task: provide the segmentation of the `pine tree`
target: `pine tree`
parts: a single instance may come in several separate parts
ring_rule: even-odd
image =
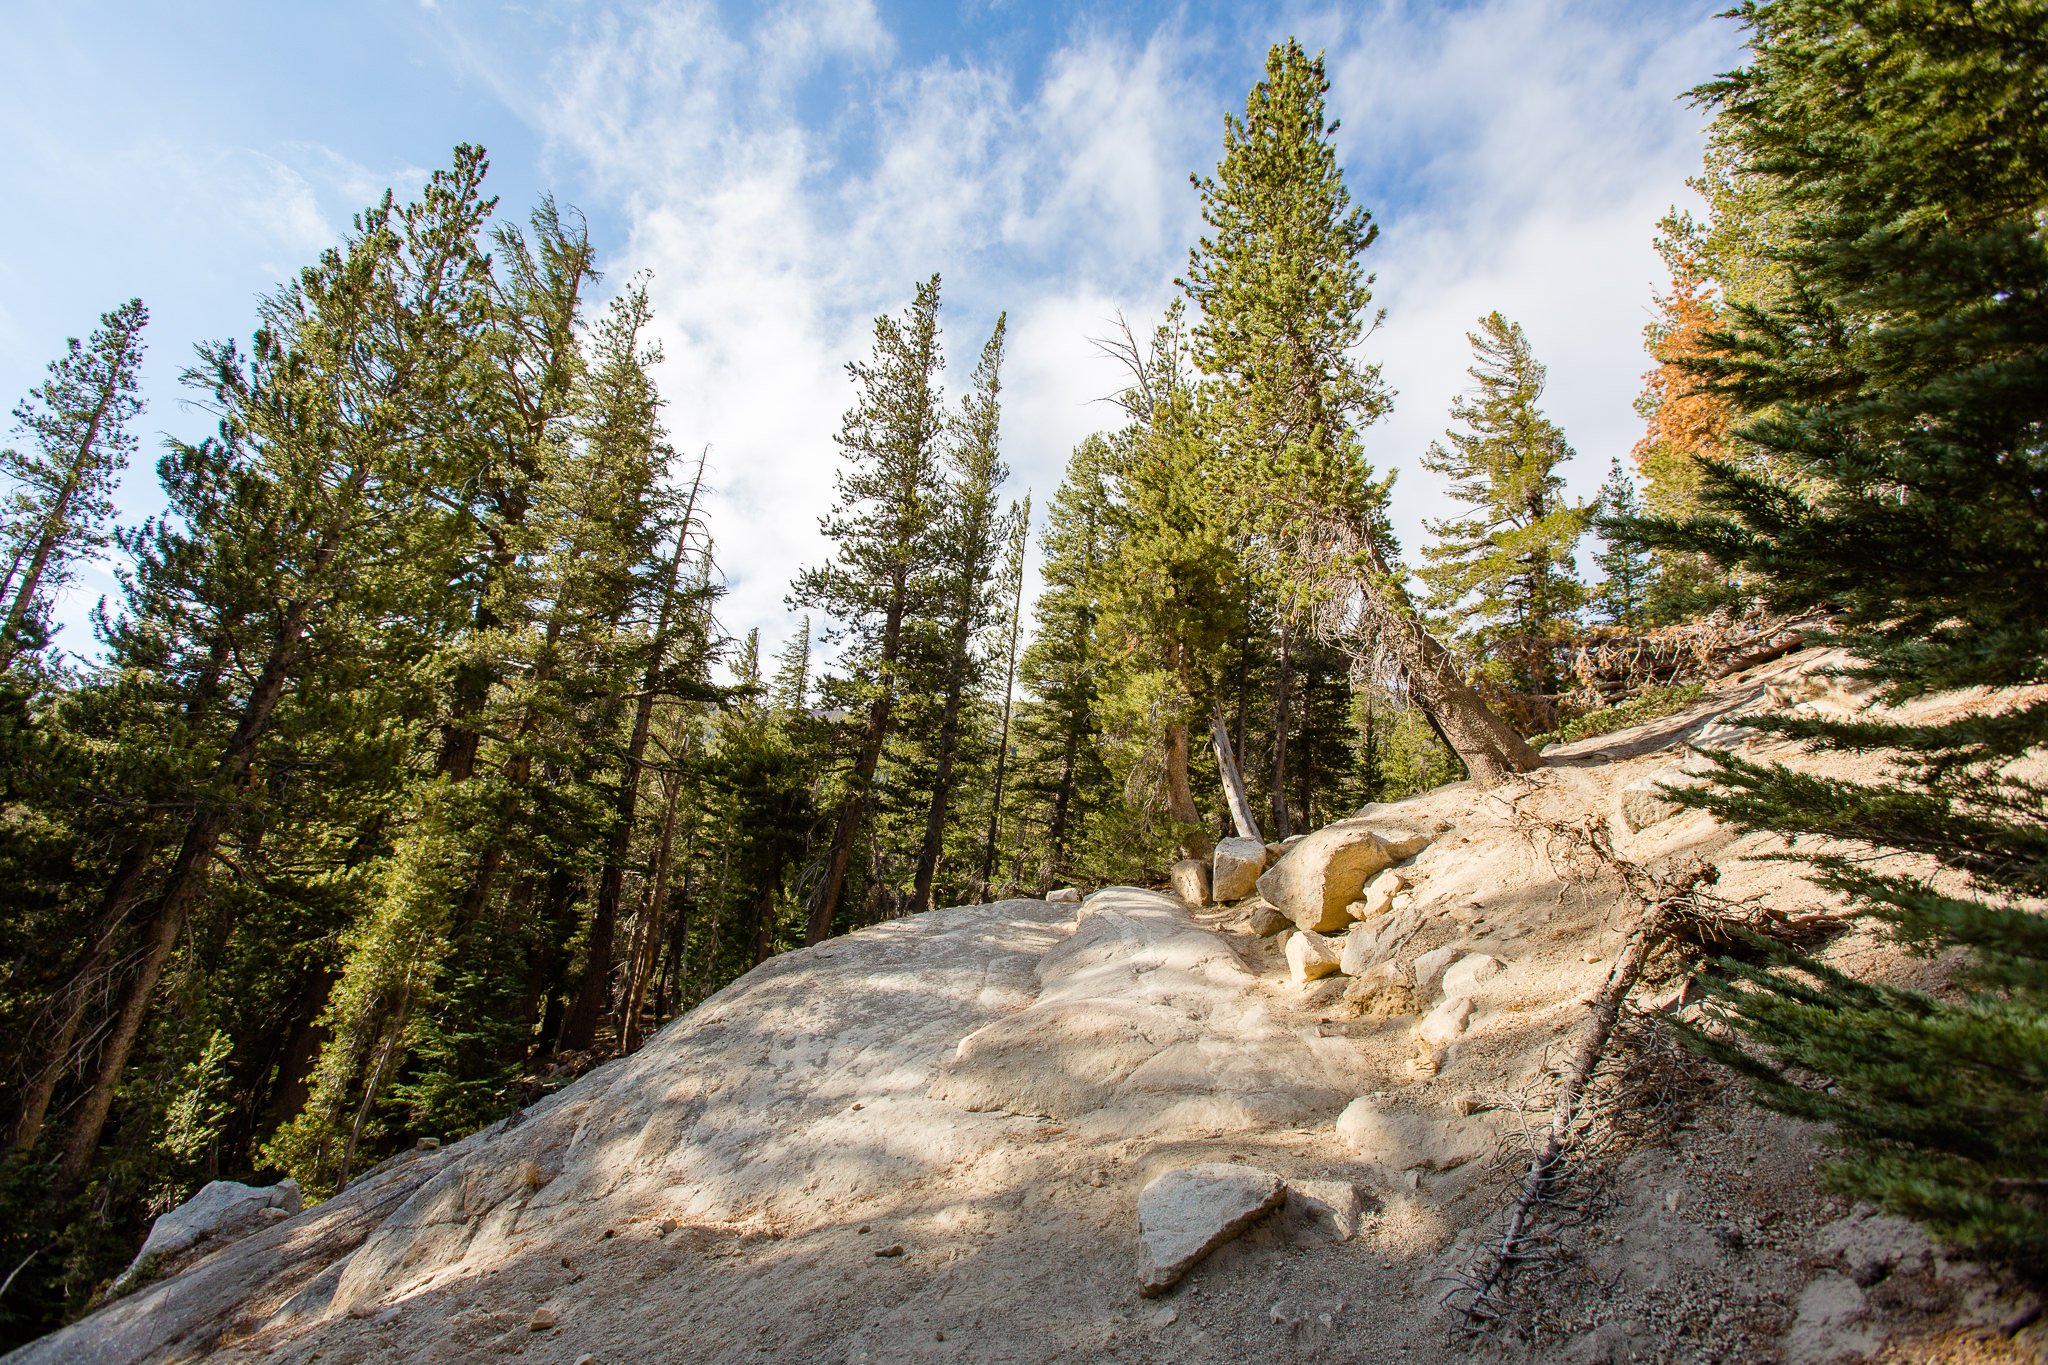
[[[788,641],[778,659],[778,665],[771,684],[771,698],[778,708],[789,713],[806,710],[810,681],[810,660],[811,630],[810,619],[807,614],[802,620],[798,632]]]
[[[1000,608],[990,592],[1007,531],[999,511],[998,489],[1009,473],[999,454],[1000,385],[1006,318],[999,315],[970,383],[954,428],[947,457],[951,470],[941,534],[939,575],[935,593],[944,633],[940,643],[936,680],[943,702],[925,827],[916,865],[909,913],[920,912],[930,907],[932,887],[944,841],[962,735],[962,703],[976,683],[981,665],[974,648]]]
[[[820,611],[833,621],[832,635],[846,644],[842,661],[852,674],[849,701],[858,701],[865,715],[822,880],[815,893],[805,942],[816,943],[829,936],[840,913],[849,869],[874,808],[876,770],[895,727],[907,628],[915,626],[929,610],[922,594],[936,554],[932,529],[944,500],[940,469],[945,412],[936,377],[943,365],[937,318],[940,282],[936,274],[920,285],[902,320],[883,315],[874,321],[874,350],[868,362],[849,362],[848,373],[860,392],[837,437],[844,463],[836,477],[837,503],[820,527],[837,548],[832,562],[800,572],[791,591],[791,603]]]
[[[1193,787],[1192,727],[1205,724],[1216,691],[1212,674],[1218,654],[1239,630],[1239,538],[1211,492],[1210,455],[1191,375],[1187,374],[1181,310],[1177,301],[1144,350],[1127,334],[1114,349],[1129,365],[1134,381],[1120,399],[1132,422],[1107,443],[1105,514],[1112,532],[1112,565],[1101,578],[1099,631],[1124,643],[1099,694],[1117,768],[1141,815],[1162,806],[1181,857],[1207,858],[1211,847]]]
[[[1022,880],[1040,890],[1075,873],[1075,847],[1095,808],[1109,796],[1110,775],[1101,758],[1096,628],[1111,547],[1105,476],[1111,453],[1103,438],[1093,435],[1072,451],[1063,482],[1051,502],[1042,539],[1041,589],[1031,608],[1034,626],[1018,671],[1026,695],[1016,717],[1012,842],[1028,861]]]
[[[1196,179],[1211,232],[1192,252],[1184,287],[1202,313],[1196,332],[1196,362],[1224,388],[1211,409],[1220,433],[1234,522],[1260,531],[1267,568],[1326,635],[1362,641],[1373,656],[1361,671],[1374,677],[1395,671],[1456,744],[1475,777],[1485,784],[1539,762],[1525,742],[1487,709],[1425,627],[1406,596],[1385,508],[1391,479],[1376,479],[1359,446],[1358,432],[1391,407],[1376,367],[1359,364],[1353,352],[1378,322],[1361,259],[1378,232],[1344,186],[1324,101],[1329,88],[1322,63],[1290,39],[1269,49],[1265,78],[1249,93],[1243,118],[1225,116],[1224,155],[1213,179]]]
[[[1654,565],[1648,551],[1627,529],[1602,522],[1599,529],[1606,546],[1593,557],[1604,578],[1593,593],[1593,604],[1607,623],[1634,633],[1645,628],[1650,622],[1650,603],[1656,587]],[[1640,517],[1642,510],[1633,481],[1617,456],[1611,461],[1609,477],[1602,487],[1598,507],[1600,516],[1624,522]]]
[[[0,620],[0,671],[4,671],[23,648],[38,649],[47,633],[45,620],[51,594],[65,580],[72,561],[107,545],[112,492],[136,445],[127,425],[140,413],[139,376],[143,347],[140,335],[149,315],[138,298],[101,317],[101,324],[84,346],[70,338],[65,356],[49,364],[49,377],[13,410],[19,432],[35,442],[32,451],[0,450],[0,472],[11,482],[0,553],[9,553],[10,566],[0,588],[5,614]]]
[[[1753,577],[1779,609],[1832,608],[1840,638],[1894,702],[1944,688],[2048,682],[2048,519],[2042,511],[2048,400],[2040,300],[2048,274],[2048,238],[2037,208],[2048,194],[2048,142],[2038,108],[2048,76],[2048,10],[1919,0],[1876,9],[1839,0],[1774,0],[1744,8],[1750,63],[1695,93],[1717,108],[1717,135],[1742,175],[1768,181],[1785,229],[1767,251],[1785,286],[1739,304],[1689,372],[1734,408],[1733,436],[1761,458],[1703,460],[1696,517],[1645,520],[1632,528],[1658,548],[1704,555]],[[2035,1271],[2048,1263],[2048,1208],[2039,1195],[2048,1146],[2048,928],[2033,907],[2048,888],[2048,797],[2016,762],[2048,742],[2048,703],[2022,700],[1999,712],[1933,724],[1764,719],[1768,727],[1825,748],[1886,755],[1900,778],[1875,787],[1724,756],[1712,789],[1687,796],[1737,826],[1841,841],[1845,849],[1814,858],[1822,881],[1918,947],[1968,949],[1961,1000],[1859,981],[1814,960],[1779,951],[1762,966],[1724,960],[1716,1007],[1733,1034],[1698,1042],[1752,1076],[1765,1103],[1825,1124],[1842,1157],[1828,1172],[1835,1188],[1923,1221],[1938,1237]],[[1870,854],[1909,854],[1961,874],[1968,889],[1949,893]]]
[[[1554,648],[1584,602],[1584,592],[1572,564],[1572,551],[1590,520],[1591,510],[1565,501],[1558,467],[1573,456],[1562,432],[1539,409],[1546,369],[1535,360],[1523,329],[1495,311],[1480,320],[1480,331],[1467,334],[1476,359],[1468,373],[1478,386],[1474,394],[1454,397],[1450,416],[1466,428],[1447,432],[1449,447],[1434,441],[1422,461],[1425,468],[1451,478],[1450,497],[1476,510],[1462,519],[1424,522],[1439,542],[1423,550],[1428,564],[1419,574],[1431,590],[1430,606],[1463,629],[1460,634],[1479,658],[1503,664],[1508,685],[1523,693],[1555,693],[1559,680]]]
[[[1032,500],[1028,492],[1021,503],[1013,503],[1007,516],[1009,531],[1001,570],[995,585],[997,600],[1009,604],[1003,620],[998,623],[1002,637],[1004,686],[995,756],[987,833],[983,845],[975,889],[982,904],[993,898],[992,881],[1003,816],[1012,737],[1026,567],[1031,522]]]

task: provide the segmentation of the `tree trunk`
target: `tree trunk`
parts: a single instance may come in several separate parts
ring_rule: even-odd
[[[161,973],[176,944],[191,902],[197,897],[229,815],[228,799],[247,784],[258,744],[267,733],[299,656],[299,646],[313,615],[314,599],[302,598],[288,604],[278,624],[274,644],[249,693],[240,718],[217,765],[211,792],[203,795],[188,824],[180,850],[159,889],[144,956],[128,988],[113,1034],[104,1047],[93,1085],[82,1102],[51,1186],[52,1204],[68,1203],[81,1187],[105,1121],[119,1077],[124,1069]],[[306,581],[321,582],[340,550],[343,528],[331,525],[314,551]],[[353,491],[360,489],[366,471],[352,477]]]
[[[1359,621],[1345,621],[1342,632],[1365,637],[1406,679],[1412,696],[1436,725],[1479,788],[1489,788],[1513,773],[1535,770],[1543,761],[1519,734],[1495,715],[1463,679],[1448,653],[1426,629],[1400,585],[1401,579],[1386,559],[1374,529],[1350,517],[1323,522],[1325,548],[1345,557],[1362,556],[1366,572],[1347,571],[1358,595]]]
[[[913,891],[908,913],[920,913],[930,907],[931,890],[942,848],[959,739],[959,713],[967,673],[971,600],[961,603],[953,634],[950,676],[939,737],[939,752],[923,841],[915,871]]]
[[[878,694],[870,706],[851,786],[837,822],[824,878],[817,890],[807,924],[806,946],[814,946],[829,937],[854,847],[859,837],[872,782],[892,720],[896,662],[900,651],[902,618],[907,607],[908,577],[905,565],[894,570],[877,679]]]
[[[636,957],[629,982],[623,1020],[619,1032],[622,1054],[638,1047],[641,1037],[641,1012],[647,984],[664,938],[662,931],[669,897],[668,884],[672,866],[672,849],[677,813],[683,784],[680,773],[672,775],[664,806],[660,841],[647,916],[645,945]],[[683,728],[679,714],[677,729]]]
[[[623,887],[624,866],[629,852],[661,669],[666,655],[681,567],[686,556],[689,530],[704,471],[704,461],[701,457],[666,577],[653,646],[642,681],[617,804],[600,878],[584,981],[580,984],[565,1036],[566,1045],[576,1051],[591,1046],[604,1005],[602,983],[609,976],[611,944]]]
[[[1219,705],[1212,715],[1212,742],[1236,831],[1239,836],[1264,842],[1237,764],[1221,710]]]
[[[1002,718],[996,757],[990,818],[979,874],[981,903],[989,902],[1005,782],[1008,739],[1011,725],[1021,613],[1022,573],[1018,577],[1007,650],[1006,680]]]
[[[1410,661],[1403,665],[1412,693],[1466,767],[1477,787],[1490,788],[1511,774],[1533,770],[1542,766],[1542,759],[1516,731],[1495,715],[1463,680],[1448,653],[1426,630],[1416,623],[1404,651]]]
[[[41,1134],[48,1107],[90,1003],[92,978],[103,970],[120,929],[138,897],[143,878],[155,855],[155,836],[145,836],[127,850],[103,899],[98,929],[70,976],[62,997],[62,1021],[43,1058],[41,1066],[31,1078],[18,1108],[10,1140],[11,1150],[23,1154],[34,1147]]]
[[[1276,686],[1273,717],[1272,759],[1269,789],[1275,840],[1284,840],[1292,836],[1291,818],[1286,790],[1288,734],[1291,716],[1289,692],[1292,678],[1291,636],[1288,622],[1283,619],[1281,626],[1281,654]]]
[[[1196,858],[1206,861],[1213,855],[1213,846],[1202,829],[1203,817],[1193,798],[1189,775],[1190,747],[1188,727],[1183,721],[1176,721],[1166,727],[1164,784],[1168,815],[1182,828],[1179,848],[1182,858]],[[1178,675],[1184,695],[1191,692],[1191,672],[1186,645],[1176,642],[1174,648]]]
[[[1053,815],[1048,833],[1048,852],[1055,866],[1062,866],[1072,797],[1074,790],[1081,727],[1078,716],[1071,719],[1063,754],[1061,776],[1055,796]]]

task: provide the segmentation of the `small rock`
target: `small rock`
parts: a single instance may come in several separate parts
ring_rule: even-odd
[[[1154,1312],[1147,1320],[1150,1327],[1155,1330],[1161,1329],[1173,1325],[1178,1319],[1178,1310],[1176,1306],[1166,1306]]]
[[[1200,859],[1186,858],[1174,863],[1170,873],[1170,881],[1175,894],[1185,903],[1197,907],[1208,905],[1210,898],[1210,871],[1208,863]]]
[[[1340,958],[1340,970],[1347,975],[1355,977],[1366,971],[1371,960],[1376,937],[1375,926],[1357,922],[1345,933]]]
[[[1166,1172],[1148,1184],[1140,1197],[1140,1295],[1152,1299],[1169,1288],[1214,1248],[1238,1234],[1258,1216],[1284,1203],[1287,1185],[1277,1176],[1252,1167],[1223,1163],[1210,1163]]]
[[[1387,868],[1367,882],[1358,900],[1352,903],[1352,915],[1358,919],[1368,919],[1390,910],[1396,895],[1409,884],[1399,869]]]
[[[1325,1227],[1340,1241],[1349,1241],[1358,1234],[1369,1206],[1368,1198],[1359,1186],[1347,1182],[1324,1180],[1288,1181],[1288,1212],[1291,1217]]]
[[[1422,954],[1415,959],[1413,969],[1415,987],[1418,992],[1427,990],[1437,975],[1458,956],[1459,950],[1451,947],[1442,947]]]
[[[876,1257],[885,1258],[892,1258],[901,1257],[906,1253],[903,1244],[892,1244],[892,1245],[878,1249],[873,1253]]]
[[[538,1332],[550,1329],[557,1325],[557,1320],[554,1312],[546,1307],[535,1309],[528,1325],[530,1331]]]
[[[1448,1045],[1465,1031],[1472,1011],[1472,1003],[1468,997],[1455,996],[1444,999],[1418,1026],[1417,1037],[1426,1043],[1436,1046]]]
[[[1257,881],[1265,866],[1265,845],[1258,840],[1237,837],[1223,839],[1217,844],[1212,857],[1212,873],[1210,893],[1217,903],[1236,902],[1252,894],[1256,889]]]
[[[1370,1097],[1361,1097],[1348,1106],[1337,1119],[1336,1132],[1339,1141],[1362,1157],[1396,1172],[1423,1168],[1441,1170],[1454,1168],[1491,1151],[1497,1136],[1487,1120],[1465,1117],[1439,1120],[1411,1111],[1393,1109]]]
[[[431,1151],[438,1150],[441,1145],[441,1139],[437,1137],[421,1137],[416,1140],[415,1150],[422,1151]]]
[[[572,1365],[595,1365],[595,1354],[585,1353],[576,1358]]]
[[[1472,954],[1456,962],[1443,974],[1443,990],[1446,997],[1471,995],[1482,985],[1505,972],[1506,967],[1498,958],[1485,954]]]
[[[1305,930],[1290,937],[1286,943],[1285,952],[1293,979],[1299,985],[1337,972],[1341,961],[1341,952],[1321,934]]]
[[[1082,899],[1080,891],[1077,887],[1065,887],[1049,891],[1044,898],[1048,903],[1079,903]]]
[[[1342,976],[1333,975],[1310,985],[1302,1000],[1304,1008],[1317,1010],[1338,1005],[1342,1002],[1349,983]]]
[[[1270,905],[1262,904],[1252,911],[1248,924],[1254,933],[1267,937],[1293,927],[1291,920]]]
[[[1683,767],[1675,765],[1636,779],[1623,788],[1619,798],[1619,812],[1624,823],[1632,833],[1676,816],[1684,808],[1670,799],[1663,787],[1688,785]]]
[[[1414,1012],[1414,995],[1404,971],[1397,962],[1387,961],[1373,966],[1349,982],[1345,989],[1344,1000],[1358,1007],[1360,1013],[1381,1016]]]

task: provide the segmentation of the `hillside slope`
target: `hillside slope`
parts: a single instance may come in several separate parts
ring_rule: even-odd
[[[1417,1042],[1418,1018],[1346,1007],[1343,978],[1296,985],[1279,939],[1255,935],[1243,910],[1193,908],[1153,891],[1112,887],[1079,906],[1026,900],[934,911],[773,959],[669,1027],[644,1047],[481,1134],[388,1163],[334,1199],[235,1243],[6,1358],[13,1365],[162,1361],[462,1361],[502,1354],[547,1361],[1198,1361],[1520,1359],[1633,1360],[2034,1359],[2041,1328],[2001,1331],[2029,1308],[1974,1266],[1937,1257],[1908,1226],[1818,1194],[1812,1135],[1744,1105],[1736,1088],[1679,1055],[1647,1015],[1624,1028],[1609,1107],[1575,1192],[1588,1216],[1553,1229],[1565,1257],[1519,1283],[1513,1333],[1471,1339],[1440,1303],[1497,1229],[1555,1077],[1628,925],[1617,887],[1574,859],[1571,828],[1604,824],[1622,857],[1658,869],[1710,858],[1730,899],[1762,893],[1790,913],[1832,908],[1763,838],[1733,839],[1703,814],[1672,814],[1639,784],[1683,761],[1686,741],[1780,752],[1730,720],[1826,659],[1811,651],[1724,686],[1682,715],[1553,751],[1545,771],[1482,795],[1461,783],[1359,817],[1428,833],[1385,953],[1402,965],[1491,955],[1506,969],[1470,989],[1471,1016],[1441,1052]],[[1138,1196],[1159,1173],[1210,1161],[1255,1166],[1289,1181],[1355,1184],[1366,1211],[1353,1237],[1296,1195],[1155,1300],[1138,1297]],[[1846,933],[1827,951],[1856,970],[1935,987],[1946,969]],[[1666,956],[1638,998],[1674,997],[1682,959]],[[1415,983],[1421,1009],[1437,1003],[1441,972]]]

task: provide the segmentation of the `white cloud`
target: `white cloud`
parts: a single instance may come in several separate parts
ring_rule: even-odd
[[[722,614],[730,626],[786,630],[781,600],[793,570],[828,553],[815,528],[831,498],[836,424],[850,394],[841,366],[866,351],[870,316],[903,305],[916,278],[945,273],[951,378],[960,381],[998,308],[1012,317],[1004,421],[1016,488],[1050,498],[1070,445],[1114,416],[1094,402],[1120,381],[1089,343],[1120,309],[1142,327],[1163,308],[1200,221],[1186,174],[1215,163],[1220,110],[1242,107],[1243,91],[1218,84],[1216,38],[1171,20],[1137,41],[1096,25],[1073,30],[1022,90],[1009,68],[951,56],[909,66],[869,3],[782,5],[737,31],[708,4],[655,6],[603,19],[560,55],[531,119],[624,209],[631,231],[613,276],[648,267],[668,357],[661,375],[678,444],[713,447],[713,527],[733,589]],[[1493,307],[1525,323],[1552,376],[1548,405],[1582,453],[1572,483],[1588,493],[1634,436],[1641,325],[1656,270],[1650,227],[1697,161],[1699,116],[1672,98],[1731,57],[1731,33],[1694,13],[1586,9],[1545,0],[1499,0],[1460,10],[1389,3],[1369,12],[1296,16],[1305,42],[1326,47],[1350,184],[1385,227],[1371,260],[1391,319],[1367,345],[1401,395],[1394,415],[1368,437],[1378,464],[1404,467],[1396,516],[1412,546],[1420,517],[1444,510],[1415,458],[1438,429],[1469,360],[1463,333]],[[803,112],[811,82],[831,92],[828,115]]]

